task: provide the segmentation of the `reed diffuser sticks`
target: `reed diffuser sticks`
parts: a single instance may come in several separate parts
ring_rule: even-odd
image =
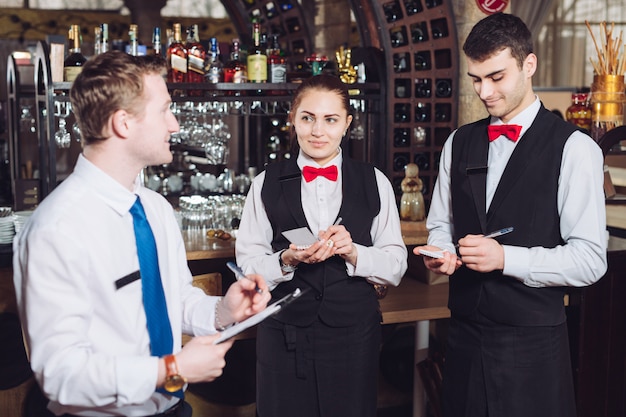
[[[626,43],[622,43],[622,30],[619,34],[619,36],[616,40],[613,36],[615,24],[611,23],[610,27],[607,27],[607,23],[604,21],[600,23],[600,43],[597,41],[589,22],[585,21],[587,27],[591,35],[598,57],[597,61],[590,57],[590,61],[597,75],[624,75],[626,72]]]

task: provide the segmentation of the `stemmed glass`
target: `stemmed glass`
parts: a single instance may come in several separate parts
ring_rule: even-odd
[[[55,114],[59,119],[59,126],[58,130],[54,133],[55,142],[58,148],[69,148],[71,141],[71,137],[70,133],[66,128],[66,117],[68,117],[70,112],[68,103],[62,102],[55,102]]]
[[[350,139],[355,140],[363,140],[365,137],[365,128],[362,120],[361,119],[361,114],[365,112],[365,103],[361,100],[351,100],[351,103],[355,110],[355,114],[352,123],[352,127],[350,133]]]
[[[80,143],[81,139],[81,135],[80,128],[77,121],[75,121],[72,126],[72,132],[75,138],[76,142]],[[68,114],[72,112],[72,107],[70,102],[69,101],[66,105],[68,110],[67,111]]]

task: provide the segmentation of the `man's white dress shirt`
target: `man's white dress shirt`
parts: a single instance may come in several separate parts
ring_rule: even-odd
[[[159,263],[174,340],[174,351],[180,350],[182,333],[200,335],[214,333],[214,314],[216,298],[206,297],[202,291],[192,286],[192,279],[187,263],[184,243],[171,206],[162,196],[136,183],[134,193],[128,190],[80,155],[73,173],[43,200],[14,242],[14,279],[19,307],[30,352],[30,361],[36,378],[51,401],[50,408],[54,413],[99,416],[119,415],[144,416],[162,412],[177,402],[177,398],[155,392],[159,359],[151,356],[140,279],[116,289],[116,281],[139,270],[132,219],[129,209],[139,194],[157,243]]]

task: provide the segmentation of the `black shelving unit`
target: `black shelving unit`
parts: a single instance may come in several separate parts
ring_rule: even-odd
[[[279,117],[286,120],[293,91],[298,87],[298,83],[275,84],[271,83],[246,83],[242,84],[222,83],[215,84],[201,83],[167,84],[174,102],[185,102],[198,103],[203,102],[236,103],[235,110],[227,116],[237,125],[233,127],[236,137],[231,138],[235,157],[230,159],[230,163],[215,167],[219,171],[227,167],[233,172],[243,173],[252,166],[261,171],[265,163],[265,143],[269,133],[268,118]],[[37,124],[39,187],[39,198],[43,199],[70,173],[81,150],[79,143],[73,139],[68,148],[58,149],[54,136],[59,123],[58,106],[69,106],[70,82],[52,82],[48,46],[45,41],[39,41],[36,50],[34,84],[35,116]],[[352,157],[359,160],[372,161],[378,156],[377,139],[384,135],[384,95],[380,83],[350,84],[351,98],[361,111],[359,118],[364,134],[362,140],[345,139],[344,148]],[[175,144],[172,151],[198,156],[202,156],[204,148]],[[74,119],[73,114],[65,115],[67,129],[71,130]]]

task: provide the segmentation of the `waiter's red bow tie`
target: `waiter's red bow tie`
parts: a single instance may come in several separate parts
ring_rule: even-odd
[[[522,128],[522,126],[518,125],[488,125],[488,136],[490,142],[496,139],[500,136],[503,135],[515,143],[518,139]]]
[[[310,166],[303,166],[302,173],[304,178],[306,182],[310,182],[319,176],[322,176],[326,178],[331,181],[336,181],[338,177],[338,169],[336,165],[332,165],[324,168],[317,168]]]

